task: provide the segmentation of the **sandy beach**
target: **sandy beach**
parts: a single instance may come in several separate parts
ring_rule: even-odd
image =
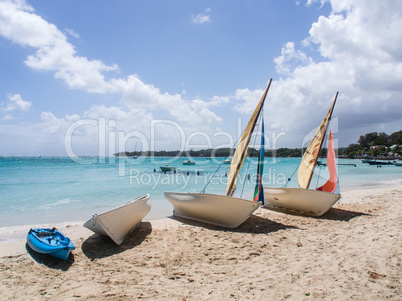
[[[101,237],[82,227],[72,226],[59,229],[73,239],[76,249],[66,262],[26,251],[25,241],[2,243],[0,257],[0,300],[132,300],[136,299],[193,300],[242,300],[246,299],[269,300],[400,300],[402,291],[401,283],[402,275],[402,216],[401,211],[402,189],[401,185],[393,187],[344,192],[341,201],[322,217],[318,218],[291,215],[260,209],[237,229],[229,230],[203,224],[174,219],[144,221],[121,246],[116,246],[110,239]]]

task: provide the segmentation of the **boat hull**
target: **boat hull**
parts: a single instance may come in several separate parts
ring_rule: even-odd
[[[312,216],[321,216],[331,208],[340,198],[340,194],[335,194],[322,191],[297,188],[264,188],[264,199],[265,203],[263,207],[271,210],[283,212],[307,215]]]
[[[147,215],[151,208],[150,196],[147,194],[136,199],[124,205],[101,214],[96,214],[83,225],[85,227],[98,234],[108,236],[118,245],[122,244],[126,238],[141,222],[143,218]]]
[[[175,216],[224,227],[231,228],[236,228],[246,220],[254,211],[258,209],[261,203],[243,199],[232,197],[211,194],[193,193],[187,193],[165,192],[164,194],[166,199],[173,205],[174,209],[173,215]]]
[[[160,167],[161,171],[164,172],[171,171],[175,171],[176,169],[176,167]]]
[[[39,253],[49,255],[62,260],[67,260],[71,251],[75,249],[73,242],[67,237],[56,229],[37,228],[29,230],[27,237],[27,243],[32,250]]]
[[[370,165],[390,165],[394,164],[393,162],[389,161],[369,161],[365,163],[368,163]]]

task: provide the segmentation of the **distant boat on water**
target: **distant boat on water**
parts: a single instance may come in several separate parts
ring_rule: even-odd
[[[176,171],[176,167],[168,166],[164,166],[160,167],[161,171],[164,172],[172,171]]]
[[[186,160],[181,163],[184,165],[196,165],[195,161]]]
[[[368,162],[366,162],[370,165],[392,165],[395,164],[391,161],[383,161],[373,160]]]
[[[231,164],[232,160],[233,159],[228,158],[230,159],[226,159],[221,162],[224,164]]]

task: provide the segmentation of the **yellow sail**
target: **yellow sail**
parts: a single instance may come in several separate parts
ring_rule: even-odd
[[[337,92],[333,103],[325,117],[307,148],[302,159],[298,169],[298,183],[300,187],[306,189],[309,187],[310,183],[317,161],[327,130],[328,125],[331,119],[332,114],[336,101],[339,92]]]
[[[256,123],[261,112],[268,91],[272,80],[271,78],[267,87],[259,102],[248,123],[239,141],[232,159],[228,176],[227,183],[227,187],[226,196],[232,196],[236,188],[236,180],[244,160],[248,149],[251,137],[256,125]]]

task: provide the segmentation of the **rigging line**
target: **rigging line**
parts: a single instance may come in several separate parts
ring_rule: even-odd
[[[283,187],[286,188],[288,184],[291,180],[294,175],[298,169],[299,167],[299,165],[297,165],[296,169],[294,171],[291,176],[292,177],[289,177],[287,181]]]
[[[329,139],[328,132],[328,128],[330,128],[330,120],[331,120],[330,118],[328,124],[327,129],[325,135],[325,139],[323,140],[325,140],[323,144],[326,145],[327,145],[327,154],[328,152],[328,145],[327,143]],[[317,177],[316,188],[318,188],[319,179],[320,177],[321,168],[320,166],[319,171]],[[322,151],[321,150],[320,159],[322,163],[324,156],[324,155]]]
[[[205,186],[201,191],[200,193],[205,193],[206,188],[207,188],[211,181],[214,177],[223,164],[223,160],[219,165],[217,169],[216,169],[214,173],[210,178]],[[230,150],[234,148],[234,147],[239,141],[242,136],[243,132],[244,134],[245,129],[244,129],[240,136],[239,136],[234,144],[229,150],[229,155],[224,159],[228,159],[230,156]]]
[[[210,183],[212,179],[213,178],[214,178],[216,174],[223,164],[223,162],[221,162],[221,163],[215,171],[213,175],[211,176],[209,180],[205,186],[201,191],[200,193],[205,193],[205,191],[207,187]]]
[[[244,176],[243,186],[241,191],[240,198],[242,198],[246,181],[247,181],[247,174],[250,168],[251,161],[251,157],[248,157],[248,165],[246,169]],[[260,126],[262,117],[264,112],[263,113],[263,108],[261,112],[261,113],[258,119],[256,126],[258,127]],[[258,135],[254,135],[254,139],[253,144],[255,145],[256,140]]]

